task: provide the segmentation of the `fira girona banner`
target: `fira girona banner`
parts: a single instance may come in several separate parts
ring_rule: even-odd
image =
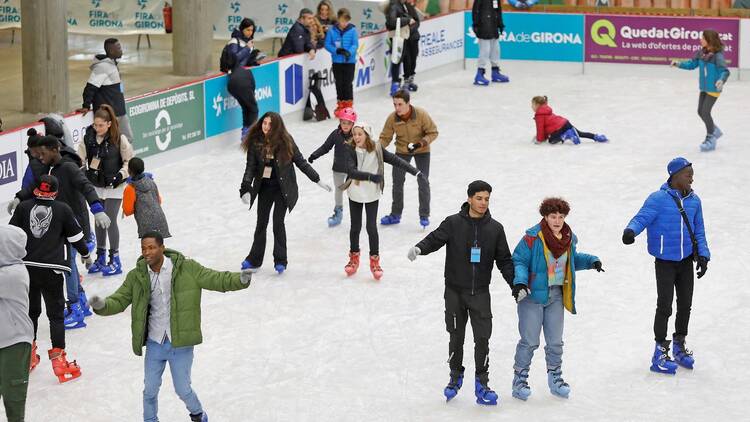
[[[656,64],[667,64],[673,59],[690,59],[700,47],[700,41],[703,31],[709,29],[717,31],[725,47],[724,55],[729,67],[737,67],[739,54],[739,20],[731,18],[658,17],[614,15],[586,15],[586,29],[585,60],[589,62]]]

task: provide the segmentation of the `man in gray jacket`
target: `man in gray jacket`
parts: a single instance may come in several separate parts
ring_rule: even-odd
[[[0,309],[3,315],[3,320],[0,324],[0,392],[8,421],[15,422],[24,420],[26,398],[29,374],[29,366],[33,335],[33,326],[29,314],[29,276],[23,261],[26,251],[27,236],[21,228],[3,224],[0,228]]]

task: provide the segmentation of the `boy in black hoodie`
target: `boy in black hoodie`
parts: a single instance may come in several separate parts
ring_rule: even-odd
[[[408,258],[413,261],[420,255],[427,255],[447,245],[445,261],[445,316],[446,328],[450,335],[449,351],[450,381],[443,391],[447,400],[451,400],[462,386],[464,371],[462,364],[466,321],[471,320],[475,346],[475,393],[478,404],[496,405],[499,396],[488,387],[489,341],[492,329],[492,318],[489,288],[493,264],[497,265],[507,283],[511,286],[514,278],[514,265],[502,224],[491,218],[488,207],[492,187],[487,183],[478,179],[468,185],[468,201],[463,204],[459,213],[449,216],[432,232],[409,251]]]

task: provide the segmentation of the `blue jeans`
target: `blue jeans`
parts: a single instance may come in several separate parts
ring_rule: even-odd
[[[534,351],[539,347],[540,342],[539,337],[543,327],[546,346],[544,347],[546,359],[547,369],[554,369],[560,367],[562,363],[563,345],[562,339],[564,322],[564,312],[561,286],[552,286],[549,291],[548,303],[544,304],[537,303],[529,295],[517,305],[520,339],[516,348],[514,368],[516,371],[529,370]]]
[[[168,361],[175,391],[180,398],[185,404],[190,414],[199,414],[203,412],[201,403],[191,387],[191,371],[193,359],[193,346],[173,348],[168,338],[161,345],[148,338],[146,345],[146,351],[144,368],[145,372],[143,397],[143,414],[145,422],[158,422],[158,395],[162,380],[162,375]]]
[[[71,269],[71,273],[65,273],[65,280],[67,295],[67,301],[71,303],[78,301],[79,294],[79,290],[83,290],[80,284],[80,278],[76,262],[77,252],[70,244],[67,244],[69,263]]]

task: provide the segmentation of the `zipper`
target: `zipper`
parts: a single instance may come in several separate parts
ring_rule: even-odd
[[[456,314],[453,314],[453,327],[455,331],[457,328]]]
[[[683,234],[684,226],[683,228],[684,222],[681,214],[680,217],[680,241],[681,259],[685,258],[684,257],[684,247],[683,243],[684,239],[684,232]],[[681,209],[684,210],[684,205],[681,197],[679,200]]]
[[[476,264],[472,262],[472,297],[475,293],[475,288],[476,268]],[[478,228],[476,223],[474,223],[475,235],[474,247],[477,247],[478,235]]]
[[[660,255],[664,254],[663,253],[664,241],[664,236],[662,235],[660,235]]]

